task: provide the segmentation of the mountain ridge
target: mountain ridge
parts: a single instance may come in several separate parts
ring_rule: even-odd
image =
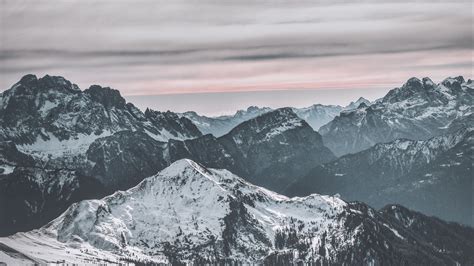
[[[435,215],[447,220],[452,220],[466,224],[473,225],[471,204],[472,162],[474,155],[471,150],[474,145],[474,128],[468,126],[458,129],[450,134],[434,137],[427,140],[416,140],[400,139],[386,143],[379,143],[361,152],[345,155],[332,162],[316,167],[305,178],[296,181],[285,190],[288,195],[302,195],[313,193],[333,194],[338,193],[347,200],[361,200],[375,207],[381,207],[385,204],[392,203],[399,203],[427,214]]]
[[[347,203],[335,197],[323,196],[315,194],[302,198],[288,198],[248,183],[226,170],[210,169],[184,158],[174,163],[154,176],[145,179],[138,185],[126,191],[117,192],[100,200],[89,200],[74,204],[59,217],[41,229],[0,239],[0,256],[13,261],[12,254],[23,254],[15,259],[47,263],[63,261],[69,263],[117,262],[124,261],[148,263],[211,263],[215,262],[266,263],[377,263],[381,262],[426,264],[469,263],[474,259],[468,250],[474,243],[464,238],[461,233],[473,235],[474,229],[448,224],[397,206],[387,207],[388,211],[378,212],[360,203]],[[401,222],[400,217],[416,217],[417,227],[433,223],[433,229],[444,228],[450,238],[427,237]],[[456,250],[461,242],[467,246]]]
[[[421,80],[414,78],[409,79],[402,87],[391,90],[379,101],[369,106],[364,106],[355,110],[342,112],[327,124],[321,127],[319,131],[323,137],[325,144],[338,156],[363,150],[372,146],[377,143],[387,142],[401,138],[406,138],[416,140],[422,140],[442,134],[446,131],[450,124],[459,119],[472,113],[474,98],[474,84],[471,80],[465,81],[463,77],[447,78],[437,85],[428,78]]]
[[[56,139],[60,141],[73,140],[80,142],[92,140],[99,137],[123,130],[139,130],[147,132],[153,137],[163,141],[172,138],[182,139],[197,137],[203,134],[186,118],[179,118],[171,112],[161,113],[163,121],[156,119],[150,121],[147,116],[132,104],[125,101],[118,90],[94,85],[83,91],[76,85],[62,77],[52,76],[47,75],[39,79],[34,75],[28,74],[10,88],[0,94],[0,120],[3,126],[0,136],[0,140],[14,140],[18,145],[30,146],[38,141],[52,142]],[[180,127],[166,124],[173,119]]]
[[[232,115],[224,115],[212,117],[198,114],[194,111],[190,111],[182,113],[180,115],[189,119],[194,122],[203,134],[212,134],[217,137],[223,136],[240,123],[276,109],[266,107],[250,106],[246,109],[236,111],[236,113]],[[356,109],[362,102],[370,106],[371,102],[361,96],[357,101],[351,103],[345,107],[338,105],[332,105],[314,104],[310,106],[301,108],[290,107],[300,118],[304,120],[316,131],[322,126],[330,121],[342,111]]]

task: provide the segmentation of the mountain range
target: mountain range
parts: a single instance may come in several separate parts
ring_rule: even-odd
[[[285,195],[298,196],[314,193],[328,194],[332,195],[338,193],[346,200],[359,200],[365,202],[374,207],[379,208],[394,202],[405,205],[431,215],[468,224],[474,225],[472,217],[472,187],[474,152],[474,127],[468,126],[446,135],[434,137],[428,140],[416,140],[400,139],[387,143],[380,143],[366,150],[353,154],[343,156],[334,161],[316,167],[304,178],[297,180],[284,191]]]
[[[119,191],[103,199],[82,201],[71,206],[63,214],[40,229],[7,237],[0,238],[0,256],[6,263],[140,263],[193,264],[216,263],[238,263],[291,264],[295,263],[332,264],[348,264],[431,265],[460,264],[465,265],[473,263],[474,229],[428,217],[397,205],[391,205],[377,211],[362,203],[348,203],[338,198],[314,194],[301,198],[288,198],[247,182],[228,171],[206,168],[190,160],[183,159],[176,162],[157,174],[145,179],[138,185],[126,191]]]
[[[127,103],[117,90],[95,85],[81,92],[78,86],[63,78],[47,75],[39,79],[33,75],[26,75],[10,89],[2,92],[0,102],[0,120],[2,124],[0,131],[0,141],[13,141],[23,150],[29,153],[41,153],[45,155],[54,157],[61,156],[67,153],[76,153],[87,149],[89,144],[99,137],[104,137],[123,130],[143,131],[158,141],[166,141],[171,138],[182,139],[198,137],[202,134],[190,120],[178,116],[170,111],[165,113],[149,110],[143,113],[131,103]]]
[[[274,110],[274,109],[267,107],[250,106],[245,110],[239,110],[233,115],[226,115],[214,117],[210,117],[198,114],[195,112],[191,111],[180,114],[180,115],[189,119],[196,125],[203,134],[211,134],[217,137],[224,135],[239,124],[245,121]],[[308,123],[316,132],[320,127],[334,119],[342,111],[355,109],[362,103],[369,105],[372,103],[361,96],[357,101],[352,102],[345,107],[337,105],[329,105],[315,104],[309,107],[299,108],[292,107],[293,112]]]
[[[323,145],[321,136],[310,127],[305,121],[301,119],[289,108],[282,108],[264,114],[244,122],[233,129],[229,133],[217,138],[210,134],[196,138],[183,141],[172,139],[167,142],[160,142],[141,132],[135,131],[124,131],[97,140],[91,144],[87,152],[87,161],[92,163],[92,169],[86,165],[83,169],[88,175],[96,177],[109,188],[110,192],[120,189],[126,189],[138,183],[141,179],[162,169],[174,161],[185,158],[192,159],[207,166],[227,169],[257,184],[279,191],[288,185],[297,177],[302,177],[317,164],[331,161],[336,157]]]
[[[243,263],[286,264],[291,263],[421,265],[472,264],[473,228],[472,205],[473,122],[474,84],[462,77],[448,78],[437,85],[427,78],[408,80],[402,87],[391,90],[386,96],[372,103],[362,98],[345,107],[316,104],[307,108],[266,108],[250,107],[231,116],[207,117],[191,112],[180,114],[147,109],[143,112],[124,99],[117,90],[95,84],[84,90],[62,77],[27,75],[0,95],[0,233],[0,261],[32,263],[60,262],[79,263],[133,262],[138,263]],[[465,224],[446,222],[426,214]]]
[[[463,77],[446,78],[441,84],[436,84],[428,78],[419,79],[415,78],[409,79],[402,87],[391,90],[380,100],[369,106],[365,105],[359,107],[355,110],[343,111],[330,122],[320,128],[319,132],[323,137],[324,143],[338,156],[364,150],[378,143],[383,143],[402,138],[417,140],[424,140],[446,133],[451,123],[473,112],[474,92],[474,84],[472,80],[465,81]]]
[[[120,187],[120,181],[114,181],[115,187],[107,187],[108,183],[99,177],[90,175],[88,169],[94,167],[94,161],[89,161],[87,153],[90,145],[97,140],[126,130],[142,133],[157,141],[166,141],[171,138],[182,139],[198,137],[203,135],[192,122],[171,112],[162,112],[147,110],[143,113],[131,103],[127,103],[117,90],[96,85],[82,91],[76,85],[61,77],[47,75],[39,79],[33,75],[26,75],[9,89],[0,94],[0,159],[2,163],[0,167],[0,235],[36,228],[57,216],[72,203],[85,198],[97,198]],[[142,179],[126,181],[123,188],[128,188],[139,183]],[[141,173],[142,178],[158,171],[154,171]]]
[[[91,90],[81,91],[64,78],[46,76],[40,79],[29,75],[1,95],[4,111],[0,117],[9,121],[3,129],[5,149],[0,150],[0,156],[5,163],[0,174],[0,199],[2,203],[0,222],[0,236],[39,227],[57,216],[71,204],[79,200],[104,196],[118,190],[125,190],[139,183],[142,179],[155,173],[179,159],[191,158],[207,166],[228,169],[258,184],[278,191],[286,187],[296,178],[302,177],[317,164],[328,162],[336,157],[323,145],[321,136],[288,107],[271,111],[242,123],[225,135],[217,138],[209,134],[203,136],[190,120],[170,112],[164,113],[147,109],[143,114],[131,104],[111,104],[126,102],[114,89],[92,86],[98,95],[111,93],[114,100],[99,101],[89,95]],[[39,124],[45,100],[34,99],[45,99],[56,103],[57,107],[49,109],[43,121]],[[26,123],[18,130],[7,125],[22,123],[26,115],[32,123]],[[95,116],[101,118],[92,120],[86,125],[78,122],[84,117]],[[39,132],[34,142],[31,134],[26,137],[17,137],[23,132]],[[76,88],[73,92],[66,91],[61,97],[57,96],[64,86]],[[57,117],[73,117],[66,123],[58,124]],[[67,106],[86,106],[77,110]],[[86,131],[87,128],[100,128],[95,131]],[[28,106],[29,112],[23,111],[23,106]],[[55,125],[56,129],[52,130],[50,125]],[[192,136],[196,138],[182,140]],[[30,139],[25,145],[24,139]]]

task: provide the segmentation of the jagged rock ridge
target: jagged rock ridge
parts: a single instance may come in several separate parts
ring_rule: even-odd
[[[19,82],[0,94],[0,121],[2,125],[0,132],[0,141],[14,141],[23,150],[28,153],[36,153],[48,156],[58,157],[68,153],[77,153],[86,151],[89,144],[97,138],[110,135],[116,132],[126,130],[141,131],[146,133],[157,140],[166,141],[171,138],[184,139],[201,136],[200,132],[192,122],[185,118],[179,118],[176,114],[169,112],[164,113],[148,110],[144,113],[120,96],[119,91],[106,87],[94,85],[83,91],[63,77],[45,76],[39,79],[33,75],[26,75]]]
[[[471,80],[465,81],[463,77],[449,78],[436,85],[428,78],[419,79],[415,78],[409,79],[402,87],[391,90],[384,98],[369,106],[359,106],[356,110],[344,111],[331,122],[321,127],[319,131],[323,137],[324,143],[338,156],[350,153],[354,153],[368,148],[378,143],[382,143],[404,138],[415,140],[423,140],[446,133],[449,126],[457,120],[472,113],[474,104],[474,84]]]
[[[149,157],[144,162],[139,162],[143,157],[142,152],[149,152],[148,156],[164,157],[151,152],[156,150],[153,145],[172,138],[183,139],[202,136],[200,132],[192,122],[171,112],[159,112],[148,109],[143,113],[132,104],[125,101],[118,91],[110,88],[93,85],[82,92],[77,85],[61,77],[47,75],[39,79],[33,75],[26,75],[9,89],[0,93],[0,236],[20,231],[32,229],[42,225],[58,215],[73,202],[84,199],[101,197],[118,189],[126,189],[138,183],[145,177],[155,173],[159,170],[149,164],[156,164],[162,169],[170,163],[159,164]],[[122,176],[115,178],[103,173],[110,173],[110,169],[98,169],[94,155],[87,154],[90,145],[100,138],[114,135],[121,136],[123,131],[145,135],[151,139],[151,144],[139,146],[139,141],[127,140],[128,145],[136,145],[133,153],[121,154],[129,161],[136,163],[133,173],[122,171]],[[103,147],[111,157],[119,156],[121,151]],[[110,164],[111,170],[118,165]],[[124,176],[131,179],[120,179]],[[140,175],[134,175],[138,170]]]

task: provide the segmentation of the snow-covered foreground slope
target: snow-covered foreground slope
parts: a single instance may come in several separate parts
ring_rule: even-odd
[[[40,229],[0,239],[0,261],[52,263],[64,261],[70,263],[117,262],[162,262],[166,263],[189,262],[197,263],[238,261],[245,263],[265,262],[272,263],[287,263],[295,261],[341,263],[366,263],[387,261],[402,262],[437,263],[472,262],[474,258],[462,249],[454,252],[451,246],[440,247],[427,243],[413,232],[409,231],[394,219],[390,221],[377,212],[360,203],[347,203],[338,198],[314,194],[304,198],[288,198],[248,183],[226,170],[208,169],[190,160],[182,159],[157,174],[144,180],[132,189],[117,192],[100,200],[88,200],[74,204],[59,217]],[[460,236],[453,235],[448,244],[465,241]],[[474,246],[472,242],[465,242],[468,248]],[[463,228],[455,230],[466,230],[472,234],[472,229]]]

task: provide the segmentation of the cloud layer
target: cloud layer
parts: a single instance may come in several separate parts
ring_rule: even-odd
[[[8,0],[1,2],[0,90],[7,89],[25,73],[63,75],[84,87],[94,83],[116,87],[125,95],[151,95],[213,92],[217,93],[251,91],[390,88],[398,85],[411,76],[430,76],[437,80],[452,75],[473,76],[473,20],[471,1],[400,1],[396,2],[380,1],[153,1],[19,1]]]

